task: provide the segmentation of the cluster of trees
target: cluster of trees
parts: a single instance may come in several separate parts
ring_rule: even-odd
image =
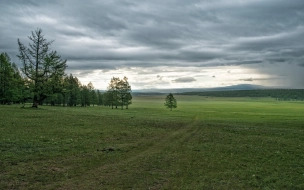
[[[11,62],[11,60],[8,54],[6,53],[1,53],[0,56],[0,103],[3,104],[7,104],[13,102],[23,102],[30,96],[29,85],[29,81],[25,80],[22,76],[19,70],[15,64]]]
[[[60,86],[57,86],[57,93],[52,93],[47,96],[43,103],[49,104],[52,105],[75,106],[80,105],[83,107],[94,105],[102,105],[102,95],[100,91],[99,90],[95,90],[93,85],[91,82],[86,85],[82,85],[78,78],[73,76],[71,73],[70,75],[63,78],[61,80]]]
[[[95,90],[93,84],[82,85],[78,79],[72,75],[66,76],[65,71],[67,67],[66,60],[61,59],[61,56],[58,55],[56,51],[50,51],[49,47],[53,41],[47,41],[42,34],[42,29],[37,29],[29,38],[31,42],[27,48],[18,38],[19,52],[18,56],[23,65],[23,67],[19,70],[17,66],[13,63],[7,53],[0,53],[0,104],[20,103],[24,103],[28,100],[33,100],[32,107],[36,108],[44,103],[52,105],[76,106],[77,105],[86,106],[95,105],[114,106],[117,108],[117,106],[126,107],[132,103],[131,88],[126,77],[122,79],[113,77],[109,85],[108,91],[102,94],[99,90]]]
[[[292,100],[299,101],[304,101],[304,90],[302,89],[261,89],[259,90],[244,90],[224,91],[219,91],[199,92],[191,92],[183,93],[181,94],[188,95],[197,95],[201,96],[220,97],[251,97],[255,98],[264,97],[269,97],[274,98],[278,100],[285,101],[294,101]]]
[[[120,105],[122,110],[125,105],[128,110],[128,106],[132,103],[131,86],[129,85],[127,77],[121,79],[114,77],[112,78],[107,91],[103,93],[99,90],[96,90],[91,82],[86,85],[82,85],[78,79],[72,75],[66,77],[62,80],[61,93],[55,93],[48,97],[45,101],[46,104],[57,105],[61,105],[74,106],[81,105],[82,107],[98,105],[99,106],[108,106],[114,108],[118,108]]]
[[[45,76],[38,70],[38,73],[41,73],[40,77],[36,77],[36,72],[31,71],[27,67],[23,68],[24,72],[24,75],[20,72],[18,68],[11,60],[7,53],[0,53],[0,104],[23,103],[30,99],[33,99],[33,108],[44,103],[54,105],[64,105],[75,106],[77,105],[88,106],[96,104],[102,105],[102,95],[100,91],[96,90],[91,82],[87,85],[82,85],[78,79],[71,74],[70,76],[65,76],[64,73],[56,74],[55,73],[49,74],[46,72]]]
[[[129,78],[125,77],[122,79],[121,79],[118,77],[113,77],[110,82],[106,93],[102,96],[104,96],[103,101],[104,99],[104,104],[112,107],[113,110],[114,106],[117,110],[118,106],[120,106],[122,110],[123,109],[125,105],[126,109],[128,109],[128,104],[129,106],[132,102],[131,87],[129,84],[128,79]]]

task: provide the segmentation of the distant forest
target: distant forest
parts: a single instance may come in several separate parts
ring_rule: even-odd
[[[201,96],[220,97],[256,97],[254,98],[263,97],[269,97],[277,99],[275,100],[286,101],[303,101],[304,99],[304,89],[262,89],[258,90],[243,90],[223,91],[216,91],[196,92],[189,92],[181,93],[179,94],[186,95],[197,95]]]

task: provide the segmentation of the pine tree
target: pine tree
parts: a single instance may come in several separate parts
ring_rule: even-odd
[[[51,95],[49,90],[51,90],[53,85],[56,81],[56,79],[64,75],[64,72],[67,66],[66,64],[66,60],[62,60],[60,56],[58,55],[56,51],[50,51],[49,47],[53,41],[48,42],[44,37],[41,29],[38,29],[34,32],[32,32],[32,36],[29,36],[29,38],[32,42],[28,47],[24,46],[18,38],[19,51],[20,53],[18,56],[23,64],[22,72],[32,81],[34,85],[32,90],[34,95],[32,107],[38,107],[38,103],[43,101],[47,96]],[[52,84],[48,82],[52,80]]]
[[[164,104],[168,109],[169,107],[172,112],[172,108],[176,108],[177,106],[177,102],[172,93],[171,93],[168,95],[167,96],[165,100],[166,102]]]

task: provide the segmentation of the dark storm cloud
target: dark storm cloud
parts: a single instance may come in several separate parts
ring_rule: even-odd
[[[264,65],[275,64],[280,72],[290,74],[286,69],[291,71],[287,65],[291,64],[296,65],[293,69],[304,65],[304,0],[298,0],[287,1],[283,0],[248,0],[244,1],[234,0],[228,1],[224,0],[206,1],[195,0],[183,1],[170,0],[166,1],[160,0],[151,1],[147,0],[134,1],[130,0],[123,1],[115,0],[93,1],[70,0],[60,1],[37,1],[31,0],[25,1],[21,0],[7,1],[2,0],[0,8],[0,52],[8,52],[14,61],[20,64],[16,56],[18,52],[17,41],[18,37],[25,45],[29,42],[27,38],[35,28],[42,28],[46,38],[55,41],[52,45],[52,49],[57,50],[62,57],[68,60],[69,70],[115,69],[125,67],[141,67],[145,68],[163,66],[187,67],[191,66],[198,67],[211,67],[241,65],[248,67],[255,65],[257,71],[265,73]],[[302,77],[290,77],[295,80]],[[266,69],[270,74],[274,73]]]

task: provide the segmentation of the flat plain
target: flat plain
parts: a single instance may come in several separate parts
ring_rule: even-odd
[[[165,95],[159,96],[135,96],[128,110],[114,109],[102,106],[80,107],[43,106],[37,109],[23,108],[18,105],[0,105],[0,189],[304,189],[304,102],[298,101],[278,101],[268,98],[219,98],[175,95],[177,102],[177,108],[172,111],[164,107]]]

